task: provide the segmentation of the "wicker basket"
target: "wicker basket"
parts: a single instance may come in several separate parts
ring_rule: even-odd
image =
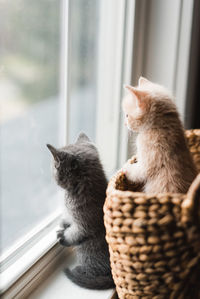
[[[187,194],[160,194],[153,196],[139,192],[135,192],[139,186],[130,185],[126,180],[125,176],[119,171],[111,180],[108,187],[106,201],[104,206],[106,233],[106,239],[109,245],[110,256],[112,272],[119,298],[191,298],[193,299],[200,298],[200,173],[197,177],[192,184]],[[189,146],[197,167],[200,172],[200,130],[185,131]]]

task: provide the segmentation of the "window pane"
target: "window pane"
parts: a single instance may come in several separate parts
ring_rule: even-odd
[[[58,205],[56,197],[57,188],[52,178],[50,166],[50,155],[45,145],[47,143],[58,145],[59,127],[59,81],[60,37],[60,8],[61,2],[57,0],[14,0],[1,1],[0,8],[1,15],[0,20],[0,94],[1,116],[0,120],[1,130],[1,162],[0,166],[1,176],[1,206],[2,236],[1,247],[5,250],[52,212]]]
[[[99,7],[101,1],[97,0],[74,0],[69,2],[69,22],[70,38],[69,42],[70,46],[69,57],[69,70],[70,84],[69,88],[70,92],[70,101],[69,105],[70,109],[69,130],[69,140],[73,142],[79,132],[83,131],[89,135],[95,141],[96,121],[97,85],[98,52],[98,40],[99,36],[98,32],[99,28],[99,17],[100,11]]]

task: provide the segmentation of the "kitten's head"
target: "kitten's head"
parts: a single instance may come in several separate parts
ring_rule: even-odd
[[[71,183],[75,184],[83,173],[85,171],[86,174],[86,167],[89,167],[92,162],[98,160],[98,153],[95,147],[91,142],[89,138],[84,133],[80,133],[75,143],[69,145],[62,148],[58,149],[47,143],[48,150],[49,149],[53,156],[54,164],[53,162],[54,169],[54,173],[57,184],[63,188],[67,188]]]
[[[138,84],[138,86],[134,87],[127,85],[123,86],[128,90],[128,94],[123,99],[122,105],[126,118],[125,122],[129,130],[138,131],[143,130],[151,128],[159,128],[165,125],[167,120],[168,122],[170,117],[177,117],[178,115],[175,104],[173,103],[172,98],[169,92],[162,86],[154,83],[146,79],[147,78],[140,77]]]

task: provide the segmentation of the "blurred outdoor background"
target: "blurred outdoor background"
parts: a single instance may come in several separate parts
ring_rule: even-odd
[[[61,121],[60,112],[66,108],[64,99],[60,99],[63,68],[62,37],[67,21],[62,19],[62,0],[8,0],[0,2],[1,17],[0,22],[0,128],[1,132],[0,155],[1,217],[1,247],[3,251],[13,244],[46,217],[56,210],[60,204],[60,200],[56,197],[58,188],[53,180],[51,170],[51,157],[46,147],[46,143],[51,143],[56,146],[64,145],[65,141],[64,130],[64,125]],[[70,28],[71,32],[69,65],[70,63],[70,142],[74,140],[79,131],[83,130],[93,139],[95,139],[96,60],[98,43],[97,39],[98,25],[98,0],[91,1],[85,0],[75,0],[70,2]]]

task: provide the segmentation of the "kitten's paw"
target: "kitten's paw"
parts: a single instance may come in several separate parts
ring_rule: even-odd
[[[128,163],[127,163],[123,166],[122,171],[122,173],[125,174],[128,172],[130,164]]]
[[[63,246],[68,247],[72,247],[70,246],[74,245],[69,242],[63,237],[63,238],[58,239],[59,243]]]
[[[68,243],[65,238],[63,234],[57,233],[57,239],[59,243],[63,246],[67,246],[68,247],[72,245]]]
[[[122,171],[123,172],[121,173],[126,174],[127,170],[127,163],[123,166]]]
[[[71,242],[67,241],[65,238],[61,238],[59,241],[60,244],[66,247],[74,246],[78,246],[82,244],[83,243],[89,239],[86,237],[81,238],[76,240],[71,240]]]
[[[65,229],[66,229],[70,227],[70,224],[68,223],[63,223],[64,230]]]
[[[126,163],[123,168],[122,170],[124,175],[125,175],[128,180],[131,180],[132,174],[131,176],[133,169],[133,165],[129,163]]]
[[[58,240],[64,238],[64,229],[60,229],[56,231],[57,238]]]
[[[126,173],[126,168],[124,166],[121,171],[123,175],[124,174]]]
[[[61,229],[65,229],[64,230],[68,228],[69,226],[70,228],[70,224],[66,222],[64,222],[66,221],[62,219],[59,225]]]
[[[65,229],[62,228],[60,229],[56,232],[57,236],[57,239],[59,243],[63,246],[67,246],[68,247],[72,245],[68,243],[70,242],[67,242],[64,234],[65,230]]]

